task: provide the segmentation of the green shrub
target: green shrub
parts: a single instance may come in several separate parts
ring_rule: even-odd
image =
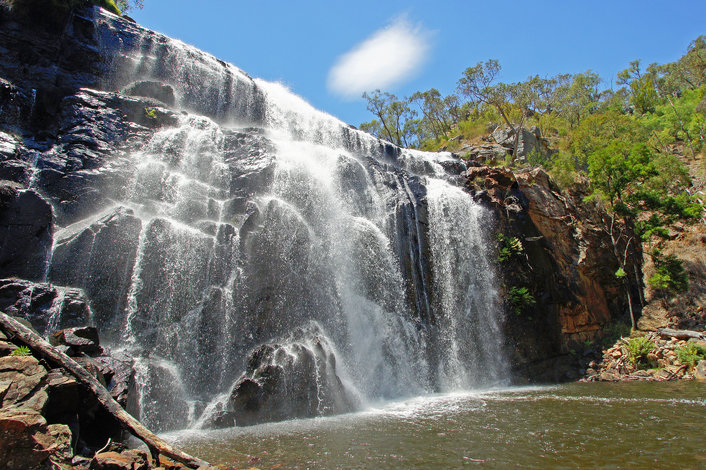
[[[545,155],[537,149],[533,148],[529,153],[526,158],[527,159],[527,163],[534,167],[543,167],[547,164],[548,160],[546,155]]]
[[[145,117],[151,120],[156,119],[157,119],[156,111],[155,108],[147,107],[145,108],[144,109],[144,113]]]
[[[625,342],[628,350],[628,360],[632,363],[637,365],[640,364],[645,363],[647,355],[655,349],[655,344],[646,336],[636,337],[630,338]]]
[[[523,246],[519,238],[507,236],[502,233],[498,233],[496,237],[498,244],[498,254],[497,261],[501,262],[505,262],[509,260],[514,256],[520,256],[523,252]]]
[[[10,355],[13,356],[29,356],[32,354],[31,353],[30,349],[26,346],[19,346],[18,348],[13,351]]]
[[[676,293],[688,291],[689,281],[688,273],[684,270],[683,262],[673,255],[669,255],[664,257],[657,252],[653,256],[657,272],[648,279],[649,286],[663,295],[672,295]]]
[[[534,297],[529,291],[527,287],[521,287],[513,286],[508,291],[510,302],[516,315],[521,315],[522,312],[536,304],[536,301]]]
[[[676,348],[675,351],[680,362],[687,365],[691,368],[695,367],[698,362],[702,360],[706,359],[706,347],[698,344],[691,343],[687,343],[686,345]]]

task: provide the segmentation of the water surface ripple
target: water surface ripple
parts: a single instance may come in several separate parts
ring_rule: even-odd
[[[190,452],[217,464],[231,465],[236,467],[324,469],[435,468],[461,468],[476,466],[489,468],[706,468],[706,383],[632,383],[612,384],[590,383],[545,387],[531,387],[431,396],[387,403],[362,412],[332,417],[292,421],[218,431],[189,431],[168,434],[167,438]]]

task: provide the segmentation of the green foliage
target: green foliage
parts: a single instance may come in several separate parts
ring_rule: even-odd
[[[99,6],[113,13],[118,15],[122,15],[122,13],[120,9],[113,0],[94,0],[94,3]]]
[[[546,156],[536,148],[533,148],[530,152],[526,157],[527,164],[538,167],[546,165],[548,161]]]
[[[13,356],[31,356],[31,352],[29,348],[26,346],[19,346],[18,348],[13,351],[10,355]]]
[[[560,143],[562,150],[575,156],[581,170],[585,169],[590,155],[616,142],[629,146],[634,143],[647,141],[648,132],[640,126],[639,122],[619,111],[611,109],[601,113],[588,115],[578,125],[574,127]]]
[[[619,267],[617,271],[615,273],[615,277],[619,279],[622,279],[626,277],[628,275],[622,267]]]
[[[498,233],[496,237],[498,244],[498,254],[497,261],[502,262],[509,261],[512,257],[521,255],[524,251],[522,243],[518,238],[507,236],[502,233]]]
[[[145,117],[152,120],[153,119],[157,119],[157,116],[155,108],[147,107],[145,108],[144,109],[144,113]]]
[[[631,337],[625,343],[628,350],[628,360],[632,363],[637,365],[646,363],[646,356],[655,349],[655,345],[647,336]]]
[[[648,69],[656,78],[657,88],[664,94],[675,96],[686,90],[694,89],[706,84],[706,36],[700,36],[690,43],[685,55],[675,62],[662,65],[653,64]]]
[[[573,186],[575,183],[579,174],[577,167],[577,163],[575,158],[569,154],[564,152],[559,152],[552,157],[547,163],[548,171],[554,182],[555,182],[563,189],[567,189]]]
[[[640,67],[640,60],[631,61],[630,67],[618,74],[618,83],[628,85],[630,96],[630,100],[635,109],[639,114],[643,114],[653,111],[658,99],[658,94],[655,85],[655,76],[651,73],[643,74]]]
[[[681,91],[678,96],[666,96],[662,103],[656,106],[654,112],[644,116],[641,120],[641,124],[650,131],[654,146],[664,148],[674,144],[685,143],[693,148],[693,152],[698,152],[703,148],[706,135],[706,116],[699,106],[702,102],[706,93],[706,85],[698,88]]]
[[[681,363],[689,365],[690,368],[694,368],[699,361],[706,359],[706,347],[702,345],[689,342],[685,345],[675,349],[678,358]]]
[[[364,96],[375,119],[360,127],[377,136],[403,146],[414,146],[432,151],[442,148],[452,151],[460,149],[464,143],[480,143],[497,126],[538,126],[550,147],[559,150],[548,157],[537,152],[527,156],[527,164],[544,167],[560,188],[583,191],[583,181],[590,180],[591,198],[606,200],[612,220],[621,219],[624,227],[635,224],[636,232],[643,242],[658,244],[669,235],[670,226],[677,222],[696,223],[704,217],[703,198],[697,199],[687,191],[692,184],[684,156],[696,158],[706,147],[706,36],[700,36],[691,43],[685,55],[674,63],[644,67],[639,60],[632,61],[627,68],[618,74],[618,88],[601,90],[601,78],[590,70],[577,74],[559,74],[552,77],[529,76],[524,82],[504,83],[499,81],[501,66],[497,60],[485,60],[465,69],[457,83],[456,94],[445,96],[433,88],[404,99],[379,91]],[[491,160],[488,164],[515,166],[515,154]],[[632,234],[623,232],[614,241],[623,236],[622,243],[632,242]],[[654,281],[663,285],[667,280],[661,275]]]
[[[419,120],[415,119],[417,115],[416,111],[410,108],[408,99],[399,99],[396,95],[376,90],[370,93],[363,93],[362,97],[367,100],[367,109],[375,115],[378,119],[368,123],[364,123],[360,126],[363,130],[373,133],[376,137],[387,140],[399,146],[409,147],[419,143],[416,137],[419,132]]]
[[[409,99],[409,103],[418,107],[423,117],[418,121],[416,130],[417,138],[420,142],[431,140],[437,141],[442,138],[448,138],[449,134],[452,129],[453,123],[458,121],[460,114],[459,99],[454,96],[443,97],[439,91],[433,88],[427,91],[414,93]]]
[[[652,214],[648,219],[635,222],[635,233],[640,236],[642,241],[646,242],[655,237],[666,239],[669,237],[669,230],[665,227],[666,223],[665,219],[658,214]]]
[[[512,286],[508,291],[509,299],[514,311],[516,315],[521,315],[523,311],[524,311],[536,304],[536,301],[534,297],[529,291],[527,287],[522,287]]]
[[[625,206],[624,196],[629,192],[633,192],[639,184],[643,183],[646,179],[656,174],[654,167],[651,163],[652,157],[652,150],[642,143],[631,143],[620,141],[614,141],[590,154],[588,158],[589,175],[595,193],[600,194],[606,198],[613,208],[619,203],[623,211],[630,208]]]
[[[656,271],[648,280],[649,286],[664,296],[668,296],[677,293],[687,291],[689,286],[689,278],[688,274],[684,268],[682,261],[673,255],[663,256],[657,251],[653,255]]]
[[[118,8],[124,12],[128,11],[135,8],[139,9],[143,8],[143,0],[117,0],[116,3]]]

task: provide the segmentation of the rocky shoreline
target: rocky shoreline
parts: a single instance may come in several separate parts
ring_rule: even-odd
[[[619,339],[613,346],[605,350],[601,359],[591,362],[582,381],[588,382],[599,381],[615,382],[620,381],[652,381],[697,380],[706,381],[706,360],[700,358],[706,350],[706,332],[664,329],[657,332],[646,332]]]

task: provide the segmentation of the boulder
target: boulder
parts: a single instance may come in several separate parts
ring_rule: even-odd
[[[346,390],[336,372],[335,357],[328,340],[317,325],[313,324],[300,329],[281,343],[264,344],[254,350],[249,356],[246,372],[235,385],[230,396],[230,407],[233,411],[237,425],[242,426],[301,417],[310,417],[342,413],[350,411],[355,408],[355,402]]]
[[[4,408],[0,410],[0,460],[5,470],[38,470],[46,468],[55,468],[66,469],[70,468],[72,452],[71,445],[71,432],[67,426],[60,424],[54,424],[48,425],[46,421],[39,413],[20,410],[8,410]]]
[[[10,385],[2,395],[2,409],[21,406],[38,413],[42,411],[48,397],[46,392],[40,386],[47,375],[46,369],[41,365],[37,359],[31,356],[5,356],[0,359],[0,383],[9,383]]]
[[[44,366],[33,356],[5,356],[0,359],[0,461],[3,469],[11,470],[49,468],[70,468],[60,466],[70,464],[72,455],[71,438],[72,434],[68,426],[58,423],[49,425],[44,415],[48,407],[48,375]]]
[[[536,126],[529,129],[523,127],[518,141],[517,158],[524,159],[531,154],[535,153],[542,156],[546,156],[550,153],[547,144],[542,140],[540,130]],[[499,126],[493,131],[492,136],[495,141],[510,152],[514,151],[515,139],[515,129]]]
[[[498,144],[484,144],[480,145],[469,145],[459,149],[458,153],[462,155],[467,155],[470,160],[481,163],[491,163],[501,161],[503,161],[509,152],[508,149]]]
[[[706,360],[703,360],[699,361],[694,369],[694,378],[697,380],[702,381],[706,381]]]
[[[151,467],[149,464],[150,460],[148,456],[145,452],[136,450],[127,450],[120,453],[112,451],[108,452],[102,452],[95,455],[90,464],[90,470],[147,470]]]
[[[94,355],[101,352],[101,348],[99,342],[98,332],[96,328],[91,326],[79,327],[64,329],[54,333],[49,336],[49,342],[54,346],[64,345],[70,348],[68,355],[73,356],[83,354]]]

